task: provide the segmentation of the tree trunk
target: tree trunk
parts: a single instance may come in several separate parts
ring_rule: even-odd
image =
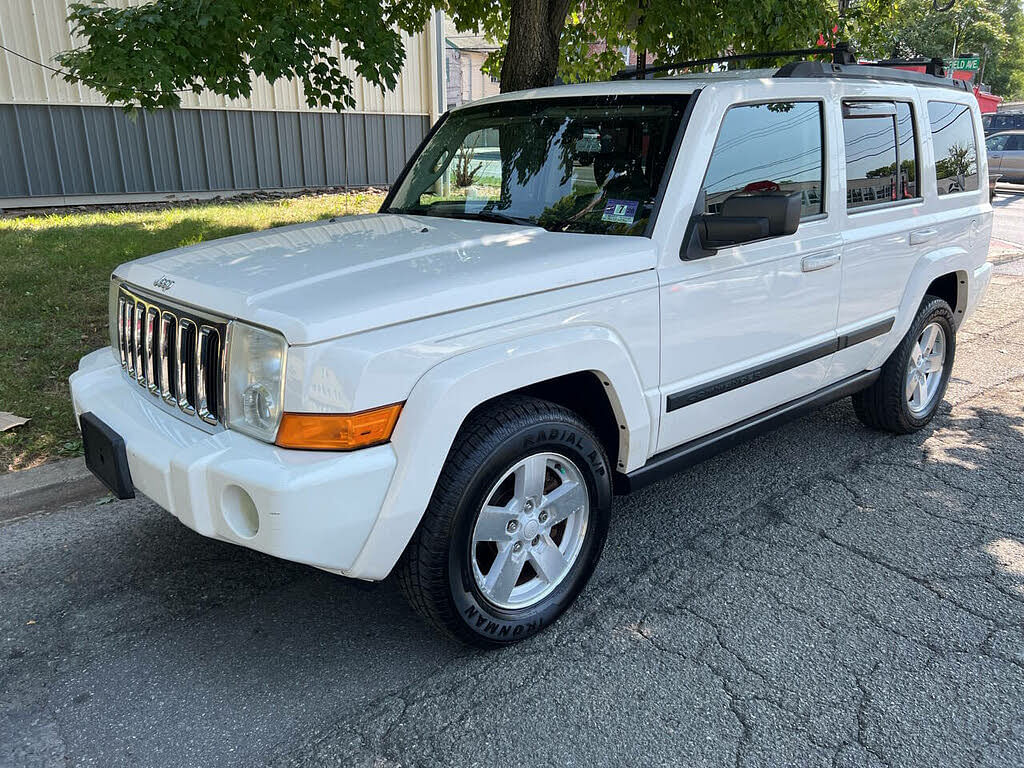
[[[570,0],[512,0],[509,21],[509,38],[501,68],[500,87],[502,92],[507,92],[552,85],[557,73],[559,57],[559,45],[569,8]]]

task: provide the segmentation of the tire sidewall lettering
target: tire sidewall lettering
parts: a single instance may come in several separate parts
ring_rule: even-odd
[[[454,611],[467,628],[476,634],[500,644],[529,637],[553,622],[576,597],[588,580],[603,547],[611,504],[610,472],[603,450],[595,440],[574,425],[553,422],[526,428],[497,448],[468,487],[460,502],[456,516],[449,559],[449,579]],[[505,471],[524,456],[545,451],[562,453],[579,467],[585,479],[590,500],[592,526],[578,558],[568,576],[542,602],[528,608],[516,610],[501,609],[486,602],[476,590],[468,545],[483,496]]]

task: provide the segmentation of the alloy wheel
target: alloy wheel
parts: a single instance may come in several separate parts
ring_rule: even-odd
[[[518,461],[491,488],[477,517],[471,540],[471,565],[476,586],[487,601],[500,608],[521,609],[535,605],[553,591],[568,575],[582,548],[587,532],[589,513],[589,495],[583,475],[573,462],[561,454],[548,452],[531,455]]]
[[[946,356],[946,336],[941,326],[934,321],[925,326],[911,350],[905,378],[905,396],[909,410],[916,417],[928,411],[940,391]]]

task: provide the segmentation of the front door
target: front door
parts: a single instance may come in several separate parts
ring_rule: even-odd
[[[1012,134],[998,134],[987,138],[985,143],[987,151],[990,174],[1002,174],[1000,168],[1002,159]]]
[[[763,191],[799,192],[803,209],[797,233],[718,250],[712,255],[671,264],[661,269],[662,367],[662,417],[657,450],[665,450],[810,393],[822,386],[834,351],[839,292],[841,239],[829,222],[827,191],[824,103],[810,100],[734,105],[725,114],[703,182],[703,212],[715,214],[730,195]]]

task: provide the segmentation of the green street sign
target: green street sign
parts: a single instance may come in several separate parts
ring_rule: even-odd
[[[960,57],[955,59],[954,58],[952,69],[960,71],[970,71],[975,72],[980,70],[980,57]]]

